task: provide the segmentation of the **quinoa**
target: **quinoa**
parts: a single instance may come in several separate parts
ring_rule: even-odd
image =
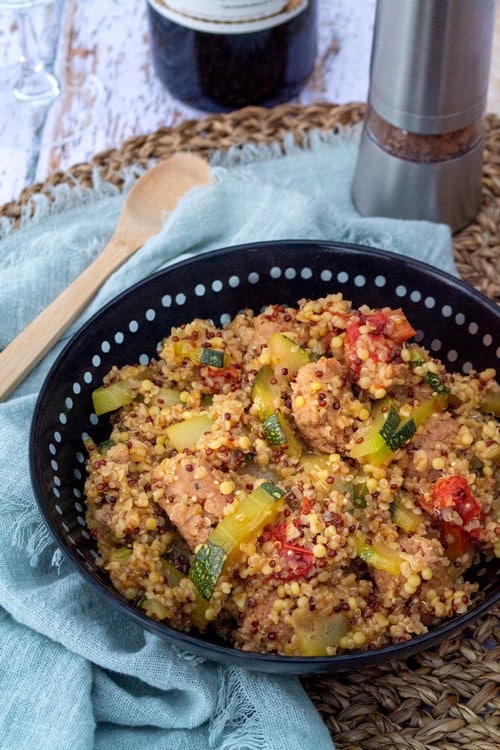
[[[473,564],[500,554],[498,482],[500,457],[498,414],[500,390],[494,369],[464,374],[447,372],[442,363],[412,341],[414,331],[402,310],[355,308],[338,293],[315,300],[300,300],[296,307],[271,305],[259,314],[247,309],[219,329],[209,320],[196,319],[171,330],[147,365],[113,367],[93,396],[96,413],[109,420],[109,437],[101,445],[87,439],[86,521],[98,548],[98,561],[120,594],[153,619],[180,630],[212,633],[236,648],[252,652],[315,656],[377,648],[411,639],[472,606],[481,591],[465,575]]]

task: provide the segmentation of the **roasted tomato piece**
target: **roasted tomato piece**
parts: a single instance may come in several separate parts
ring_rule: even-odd
[[[353,314],[346,328],[345,346],[351,368],[356,372],[361,366],[359,355],[360,349],[366,351],[370,360],[378,362],[389,362],[399,350],[400,345],[415,335],[415,331],[401,309],[392,310],[387,308],[366,313],[358,311]]]
[[[440,539],[446,555],[451,562],[461,558],[471,547],[471,542],[469,537],[462,527],[452,524],[443,522],[440,526]]]
[[[268,531],[266,538],[278,542],[277,552],[279,556],[281,564],[281,570],[275,574],[275,577],[284,581],[290,581],[307,575],[313,566],[313,555],[311,551],[300,546],[286,541],[286,523],[282,522]]]
[[[229,383],[229,385],[237,386],[241,381],[241,368],[235,365],[231,365],[224,367],[216,367],[210,366],[202,367],[200,373],[202,382],[205,386],[209,387],[212,393],[222,393]]]
[[[379,325],[383,323],[382,332],[387,338],[396,343],[400,344],[408,340],[414,336],[416,332],[407,319],[401,308],[394,310],[375,312],[372,317],[380,321]]]
[[[433,507],[439,511],[449,508],[455,510],[459,515],[465,525],[469,524],[471,521],[479,519],[481,511],[480,506],[472,494],[467,479],[462,476],[453,475],[448,477],[441,477],[436,480],[432,491],[431,500]]]

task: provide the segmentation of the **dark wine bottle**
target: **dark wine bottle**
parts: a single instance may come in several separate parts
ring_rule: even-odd
[[[148,0],[148,6],[153,64],[158,77],[175,97],[196,108],[214,112],[230,111],[247,105],[274,106],[297,96],[313,70],[316,56],[317,28],[317,0]]]

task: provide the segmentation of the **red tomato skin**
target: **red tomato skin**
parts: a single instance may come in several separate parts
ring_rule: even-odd
[[[452,524],[442,522],[440,526],[440,540],[446,555],[452,563],[457,559],[462,557],[471,547],[470,539],[462,527]]]
[[[278,542],[278,552],[282,565],[281,571],[274,576],[283,581],[292,581],[302,577],[307,576],[313,566],[313,555],[311,551],[299,546],[286,541],[286,523],[282,522],[270,530],[266,535],[267,538]]]
[[[461,476],[454,475],[449,477],[441,477],[437,479],[434,485],[432,493],[432,504],[437,509],[451,508],[457,512],[465,525],[480,518],[481,508],[472,494],[466,478]]]
[[[375,362],[388,362],[399,356],[401,344],[414,336],[416,332],[407,319],[401,309],[392,310],[387,308],[366,313],[357,311],[353,313],[346,327],[345,338],[345,347],[350,366],[355,375],[358,376],[362,364],[357,355],[356,350],[359,343],[368,351],[370,359]],[[361,333],[360,328],[366,326],[371,330]]]

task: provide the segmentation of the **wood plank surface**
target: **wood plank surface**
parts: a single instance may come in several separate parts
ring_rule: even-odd
[[[87,160],[94,154],[106,148],[119,146],[127,137],[153,131],[162,125],[175,126],[185,119],[202,117],[205,113],[186,106],[173,98],[157,78],[152,67],[145,0],[56,0],[53,4],[33,10],[36,26],[40,31],[45,57],[53,63],[55,70],[66,83],[76,76],[93,75],[103,90],[102,107],[90,109],[71,97],[62,98],[52,116],[46,118],[44,136],[67,137],[76,121],[79,136],[57,149],[43,148],[33,156],[28,150],[13,149],[4,143],[0,118],[0,204],[16,198],[25,185],[44,179],[50,173]],[[304,104],[322,101],[337,103],[365,100],[368,92],[369,62],[376,0],[319,0],[320,25],[317,61],[314,73],[298,100]],[[13,66],[19,55],[19,35],[14,13],[0,7],[0,67]],[[497,14],[495,44],[487,110],[500,114],[500,10]]]

